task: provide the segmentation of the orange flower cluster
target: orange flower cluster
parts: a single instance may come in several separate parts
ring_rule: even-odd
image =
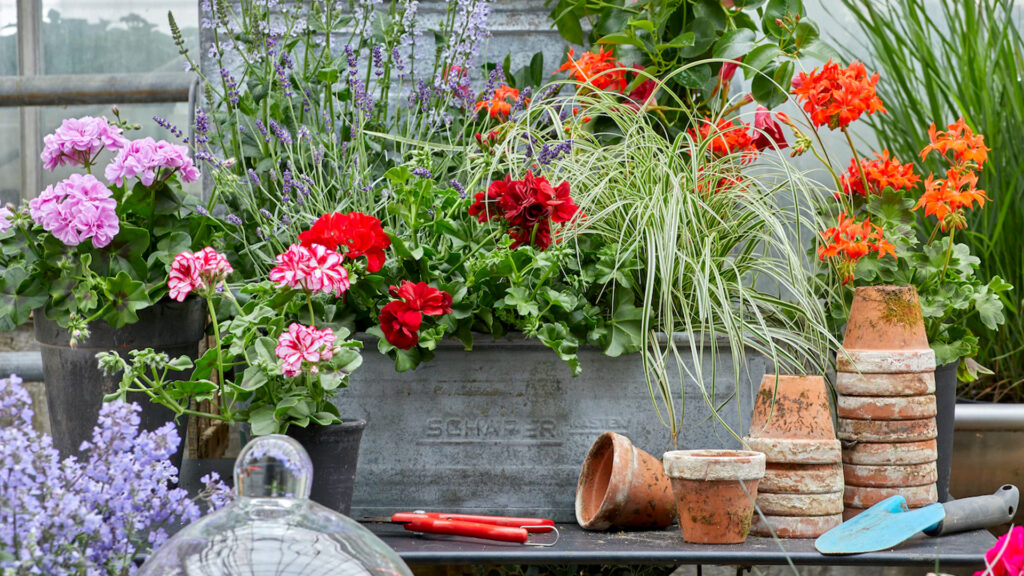
[[[863,64],[855,61],[844,69],[830,59],[820,71],[816,68],[809,74],[801,72],[793,82],[792,92],[798,99],[816,126],[828,125],[831,129],[844,128],[857,119],[864,113],[885,112],[882,101],[877,97],[875,87],[879,78],[877,73],[869,77]]]
[[[973,164],[972,168],[981,169],[987,160],[987,148],[984,143],[984,136],[980,134],[975,135],[971,129],[967,126],[963,117],[947,127],[947,131],[941,132],[937,131],[934,122],[929,129],[930,143],[922,151],[920,155],[923,160],[932,150],[937,151],[948,159],[948,153],[953,152],[952,162],[956,165],[960,165],[958,171],[962,171],[968,167],[964,164]]]
[[[857,262],[872,252],[876,252],[879,259],[890,253],[896,259],[895,246],[884,239],[881,227],[870,224],[870,218],[865,219],[862,223],[858,223],[852,218],[848,218],[845,213],[839,213],[837,226],[828,229],[821,235],[826,244],[819,247],[818,253],[820,260],[824,261],[829,258],[840,258],[838,266],[843,284],[847,284],[854,279],[854,273]]]
[[[933,122],[929,130],[930,143],[922,150],[921,157],[925,159],[930,152],[937,151],[952,164],[943,179],[936,179],[931,175],[925,180],[925,191],[916,204],[914,210],[924,207],[926,216],[935,216],[942,230],[946,232],[951,226],[959,230],[967,226],[965,210],[974,208],[975,203],[982,208],[989,199],[984,191],[977,188],[978,178],[977,173],[987,160],[987,148],[984,143],[984,135],[974,134],[961,117],[957,122],[948,125],[947,131],[937,131]]]
[[[490,100],[484,100],[476,103],[476,110],[486,107],[491,118],[507,119],[514,105],[520,99],[520,91],[505,84],[503,84],[494,90],[494,94]],[[524,104],[529,104],[529,99],[525,100]]]
[[[756,159],[758,150],[754,142],[754,137],[750,130],[750,125],[739,120],[723,119],[714,122],[706,118],[696,129],[690,128],[687,133],[695,140],[711,140],[711,153],[720,157],[738,153],[742,155],[742,162],[746,163]]]
[[[580,82],[589,84],[598,89],[623,92],[628,84],[624,67],[615,57],[613,51],[599,47],[597,53],[591,52],[585,52],[576,60],[574,49],[570,48],[567,61],[555,73],[570,71],[575,79]]]
[[[890,187],[895,190],[908,190],[914,187],[921,179],[914,172],[912,164],[902,164],[897,158],[891,157],[887,149],[881,154],[876,153],[876,160],[861,159],[861,167],[863,171],[863,179],[855,161],[851,159],[850,168],[841,176],[842,190],[849,195],[858,195],[864,197],[875,194],[881,194],[885,188]],[[869,187],[865,190],[865,178]]]

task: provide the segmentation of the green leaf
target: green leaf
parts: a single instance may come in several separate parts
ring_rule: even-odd
[[[744,57],[743,63],[754,69],[751,70],[741,66],[745,78],[749,79],[753,75],[759,74],[756,72],[763,69],[770,63],[774,62],[775,59],[783,54],[776,44],[764,44],[753,49]]]
[[[661,51],[672,48],[683,48],[693,46],[695,39],[695,34],[690,31],[683,31],[670,41],[665,43],[656,44],[655,49]],[[633,40],[632,44],[642,47],[642,43]]]
[[[145,277],[148,271],[143,256],[150,243],[150,235],[147,230],[140,228],[124,225],[108,246],[101,251],[109,255],[111,271],[125,272],[141,278]]]
[[[274,408],[270,406],[262,406],[250,412],[248,420],[250,424],[252,434],[256,436],[260,436],[272,434],[278,432],[278,427]]]
[[[317,79],[326,84],[331,85],[337,82],[340,75],[339,69],[332,67],[330,68],[321,68],[317,73]]]
[[[408,167],[403,165],[404,166],[396,166],[388,170],[384,175],[392,184],[400,185],[404,184],[414,176]]]
[[[792,61],[785,61],[777,65],[769,65],[753,78],[751,91],[756,101],[768,108],[773,108],[783,103],[787,98],[787,93],[794,70],[794,65]]]
[[[195,363],[195,367],[190,377],[191,380],[209,379],[216,368],[217,356],[217,352],[216,348],[208,348],[203,354]]]
[[[172,383],[181,394],[186,397],[194,397],[198,400],[207,399],[202,397],[209,395],[218,388],[217,384],[209,380],[202,379],[198,380],[172,381]]]
[[[682,70],[674,77],[679,84],[687,88],[694,89],[699,89],[712,77],[711,66],[708,64],[702,64]]]
[[[631,45],[639,48],[643,48],[643,43],[635,38],[623,32],[616,32],[614,33],[608,34],[598,39],[594,44],[603,45]]]
[[[630,353],[637,350],[641,341],[643,310],[635,306],[632,291],[620,288],[615,291],[612,313],[612,317],[609,322],[610,328],[604,350],[605,354],[611,357],[616,357],[626,353]]]
[[[637,28],[647,31],[649,34],[654,35],[655,31],[655,26],[650,20],[644,19],[630,19],[627,23],[630,27]]]
[[[796,46],[799,48],[818,40],[820,35],[817,25],[811,21],[803,18],[796,26],[795,37]]]
[[[340,387],[346,383],[346,375],[341,373],[333,372],[323,372],[319,375],[321,387],[326,391],[331,391]]]
[[[504,301],[505,305],[511,307],[515,307],[519,315],[524,316],[538,316],[540,312],[537,303],[533,298],[529,289],[521,286],[512,286],[507,289]]]
[[[402,238],[393,235],[392,240],[392,250],[400,257],[405,259],[418,261],[423,257],[424,251],[423,246],[416,245],[415,248],[410,248]]]
[[[766,34],[775,38],[782,38],[786,33],[776,22],[776,20],[785,20],[794,16],[803,15],[803,5],[801,0],[769,0],[762,19],[762,25],[763,29]]]
[[[582,371],[579,363],[577,354],[578,348],[578,343],[563,323],[545,323],[537,334],[538,339],[557,353],[560,358],[568,364],[574,376],[578,376]]]
[[[997,294],[991,292],[988,285],[979,286],[972,299],[976,311],[977,311],[982,322],[989,330],[995,330],[1006,321],[1003,312],[1003,304]]]
[[[580,21],[580,17],[577,13],[573,4],[570,0],[559,0],[553,9],[550,15],[554,22],[557,29],[562,37],[571,44],[582,45],[584,41],[584,36],[582,27]]]
[[[145,284],[131,278],[125,271],[121,271],[115,277],[106,279],[103,285],[104,294],[109,301],[108,311],[103,315],[103,319],[116,328],[120,328],[124,326],[138,321],[137,311],[151,305]]]
[[[254,391],[264,386],[269,381],[264,371],[259,366],[249,366],[243,373],[241,381],[239,385],[243,390],[250,391]]]
[[[800,55],[825,62],[830,59],[837,61],[841,61],[842,57],[835,49],[826,42],[819,39],[810,41],[805,45],[800,48]]]
[[[532,57],[529,65],[531,80],[533,85],[541,85],[544,80],[544,59],[543,52],[538,51]]]
[[[192,359],[183,355],[169,361],[166,365],[168,369],[175,371],[182,371],[190,369],[194,367]]]
[[[746,55],[754,49],[756,40],[754,32],[750,30],[739,28],[726,33],[715,43],[713,54],[715,58],[735,59]]]
[[[0,330],[7,331],[27,322],[32,311],[46,304],[49,299],[47,292],[44,288],[44,284],[37,279],[30,279],[25,269],[21,267],[12,267],[4,270],[0,279]]]

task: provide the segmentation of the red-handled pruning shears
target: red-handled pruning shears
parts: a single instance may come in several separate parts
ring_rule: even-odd
[[[559,533],[552,520],[544,519],[429,512],[416,511],[396,513],[388,519],[374,518],[367,518],[366,521],[387,522],[402,524],[406,530],[419,533],[461,536],[539,546],[553,546],[558,539]],[[555,540],[549,543],[530,542],[531,534],[549,533],[555,533]]]

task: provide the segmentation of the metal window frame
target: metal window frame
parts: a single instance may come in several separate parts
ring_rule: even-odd
[[[0,107],[20,107],[20,144],[21,184],[19,194],[20,199],[32,199],[41,189],[43,180],[42,167],[36,154],[42,147],[40,106],[58,106],[86,104],[168,103],[189,102],[190,126],[198,92],[198,79],[187,73],[65,75],[44,75],[42,45],[40,34],[42,19],[42,0],[16,0],[18,76],[0,76]]]

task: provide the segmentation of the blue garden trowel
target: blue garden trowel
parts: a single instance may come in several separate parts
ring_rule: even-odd
[[[1015,486],[1004,485],[992,495],[974,497],[933,504],[910,511],[903,496],[893,496],[878,503],[857,516],[825,533],[815,541],[815,546],[821,554],[856,554],[890,549],[921,532],[931,536],[936,536],[985,528],[1011,522],[1018,506],[1019,492]]]

